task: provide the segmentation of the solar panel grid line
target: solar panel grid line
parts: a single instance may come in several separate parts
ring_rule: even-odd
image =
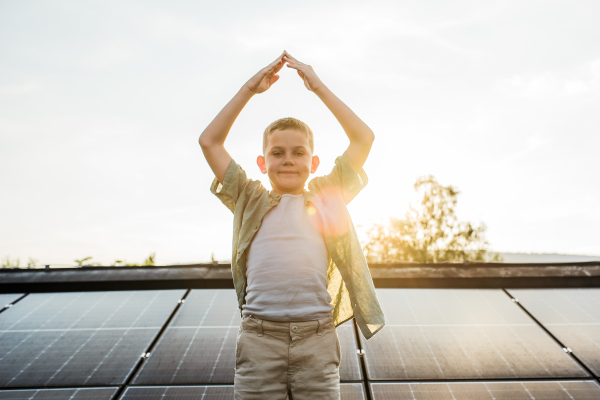
[[[0,390],[0,400],[36,400],[40,399],[57,400],[109,400],[114,399],[114,395],[118,387],[104,387],[74,388],[70,387],[68,388],[50,388],[28,389],[22,389]]]
[[[9,330],[23,321],[32,314],[43,306],[45,305],[57,295],[53,293],[53,296],[49,297],[42,303],[38,304],[35,308],[31,310],[7,328],[7,330]],[[68,306],[64,306],[61,310],[62,311]]]
[[[514,330],[512,325],[506,324],[508,328],[515,337],[523,346],[536,361],[538,361],[539,365],[546,370],[548,374],[552,374],[551,373],[547,366],[539,358],[536,353],[532,351],[522,339]],[[499,318],[504,321],[504,317],[499,313],[495,309],[495,308],[491,306],[488,299],[483,296],[479,296],[483,299],[482,300],[486,302],[497,316]]]
[[[418,326],[419,330],[432,356],[438,369],[444,378],[445,375],[433,350],[429,341],[423,331],[422,326]],[[409,304],[410,310],[416,320],[418,320],[418,318],[410,302],[408,302]],[[406,300],[406,292],[402,292]]]
[[[171,381],[172,382],[174,381],[184,361],[184,360],[188,353],[199,331],[199,328],[197,328],[184,353],[180,360],[178,365],[173,374]],[[204,322],[209,312],[213,305],[218,293],[216,290],[202,318],[198,326],[201,326]]]
[[[452,333],[456,341],[459,345],[463,353],[469,361],[471,365],[477,374],[477,375],[481,377],[481,374],[477,365],[473,361],[468,351],[466,351],[462,342],[459,338],[454,329],[450,324],[446,316],[440,308],[438,303],[431,299],[437,309],[440,314],[449,326]],[[431,293],[428,295],[431,297]]]
[[[367,342],[360,336],[361,345],[366,351],[363,358],[367,367],[367,379],[375,381],[394,380],[492,379],[523,378],[560,378],[569,379],[590,376],[574,360],[564,354],[559,346],[525,313],[514,305],[500,289],[378,289],[378,295],[388,322],[386,329]]]
[[[540,327],[542,329],[563,349],[569,349],[566,345],[540,321],[519,301],[515,303],[519,307],[533,319]],[[594,377],[600,382],[600,375],[594,372],[594,368],[589,366],[573,352],[567,351],[566,354],[578,364],[589,376]],[[511,298],[516,299],[506,288],[502,290]],[[558,314],[564,317],[558,310],[555,310]]]
[[[115,400],[173,400],[189,399],[190,400],[233,400],[234,396],[234,386],[221,384],[207,385],[173,385],[167,386],[163,385],[153,386],[149,385],[139,386],[131,386],[127,387],[120,398],[115,398]],[[363,383],[341,383],[340,388],[341,400],[371,400],[366,395],[365,387]]]
[[[68,328],[66,329],[40,352],[36,355],[34,359],[30,362],[21,370],[16,375],[12,377],[9,383],[15,380],[29,367],[44,354],[57,342],[68,332]],[[61,313],[68,308],[68,306],[72,304],[78,297],[76,297],[70,301],[72,302],[67,303],[56,315],[57,317]],[[74,322],[72,324],[69,328],[75,325],[79,321],[84,318],[85,315],[90,312],[94,308],[92,307],[83,315],[78,319]],[[32,336],[33,336],[33,332],[21,341],[17,347],[19,346]],[[43,326],[55,317],[54,315],[41,326]],[[4,357],[12,352],[12,350],[2,357],[0,357],[0,361],[2,361]],[[11,326],[16,326],[17,322]],[[46,304],[46,302],[45,302],[41,304]],[[19,322],[23,320],[22,318]],[[100,300],[97,301],[100,302]]]
[[[228,329],[226,332],[225,337],[221,345],[214,364],[210,375],[209,382],[212,381],[215,371],[216,368],[221,357],[225,344],[227,341],[229,334],[232,330],[233,329]],[[235,314],[231,316],[230,324],[232,323],[235,316]]]
[[[340,380],[346,382],[358,381],[363,382],[366,376],[365,373],[364,363],[362,357],[364,353],[361,348],[358,336],[358,328],[354,319],[338,326],[336,329],[342,352],[342,359],[340,365]]]
[[[95,337],[99,331],[95,330],[75,351],[57,370],[48,380],[46,383],[47,384],[59,374],[65,367],[69,362],[73,360],[78,353]],[[84,382],[84,384],[88,382],[95,372],[96,372],[106,359],[109,354],[111,354],[118,344],[120,344],[124,336],[130,330],[126,330],[125,334],[122,335],[109,351],[100,362],[93,370],[88,376]],[[124,300],[119,307],[115,309],[111,315],[100,325],[100,328],[103,328],[106,324],[126,303]],[[138,316],[132,325],[133,325],[142,317],[143,312],[138,315]],[[152,302],[148,304],[147,308],[155,300],[158,295],[158,291],[153,298]],[[87,313],[86,311],[79,320],[83,319]],[[127,300],[133,295],[132,293]],[[75,325],[76,323],[72,324]]]
[[[555,381],[531,382],[513,381],[508,382],[440,383],[373,382],[368,385],[374,400],[420,400],[425,399],[448,400],[518,399],[523,400],[554,400],[558,399],[589,400],[600,398],[600,386],[596,382],[587,380],[579,381]]]
[[[23,322],[24,326],[57,326],[63,329],[52,329],[53,332],[33,332],[19,337],[19,332],[5,332],[4,346],[0,346],[3,361],[0,365],[2,373],[9,381],[0,380],[0,384],[13,387],[42,385],[59,387],[85,385],[120,384],[113,379],[125,379],[140,359],[140,355],[153,340],[160,327],[153,326],[160,321],[162,325],[175,307],[170,301],[174,297],[181,298],[182,290],[62,294],[61,300],[54,295],[43,295],[24,308],[26,312],[14,314],[1,325],[17,327],[24,315],[30,315],[32,319]],[[50,306],[34,315],[36,311],[53,299],[60,308]],[[68,306],[74,306],[65,317],[58,318]],[[25,341],[28,347],[12,355]],[[91,324],[97,329],[79,328]],[[12,335],[11,341],[19,340],[14,344],[5,341]],[[108,294],[112,296],[107,304],[104,300]],[[90,313],[94,314],[93,318],[87,318]]]
[[[233,383],[235,364],[235,351],[238,327],[235,323],[241,320],[234,289],[198,289],[191,292],[185,304],[161,337],[151,355],[134,378],[133,385],[161,384],[165,385],[184,384]],[[363,376],[356,348],[356,334],[351,323],[340,326],[337,331],[343,356],[340,371],[341,379],[348,382],[362,381]]]
[[[164,322],[162,326],[152,341],[147,348],[145,354],[151,354],[158,342],[162,337],[169,326],[185,302],[186,299],[191,291],[191,289],[186,289],[186,290],[179,300],[169,316]],[[122,396],[125,390],[143,366],[144,362],[147,357],[140,357],[140,359],[132,369],[127,377],[123,385],[121,385],[115,394],[114,399],[120,399]]]
[[[583,289],[508,289],[504,291],[513,298],[522,297],[518,304],[526,312],[566,350],[570,357],[580,364],[583,369],[600,381],[600,330],[597,325],[600,320],[600,289],[594,288],[587,288]]]
[[[478,327],[479,331],[483,333],[487,341],[502,360],[508,367],[515,377],[519,376],[514,369],[493,341],[492,341],[487,333],[482,327]],[[484,300],[484,301],[489,307],[492,312],[504,322],[505,320],[490,303],[485,297],[481,295],[481,292],[478,292],[480,300]],[[456,294],[454,291],[455,296],[463,306],[465,310],[470,313],[469,308]],[[480,371],[476,369],[477,373],[481,377]]]
[[[18,294],[14,293],[12,294],[0,294],[0,313],[9,308],[10,308],[28,295],[28,293],[20,293]]]
[[[88,382],[92,377],[99,369],[103,363],[104,363],[117,347],[121,342],[127,333],[129,333],[130,329],[127,329],[125,332],[111,348],[104,356],[87,378],[84,382],[84,384]],[[144,309],[133,322],[131,325],[135,325],[139,321],[142,316],[150,307],[154,303],[158,297],[160,292],[156,292],[154,296]],[[165,320],[165,325],[167,322]]]

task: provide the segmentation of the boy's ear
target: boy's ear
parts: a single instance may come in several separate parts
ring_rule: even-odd
[[[257,164],[263,174],[266,174],[267,172],[266,164],[264,156],[260,155],[257,158]]]
[[[316,155],[312,157],[311,169],[311,173],[315,173],[317,169],[320,164],[320,160],[318,156],[317,157]]]

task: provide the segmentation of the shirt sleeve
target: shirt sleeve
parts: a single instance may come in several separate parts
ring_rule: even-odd
[[[220,183],[216,177],[211,184],[210,191],[220,199],[224,205],[228,207],[233,212],[235,212],[235,207],[238,199],[248,181],[245,171],[232,158],[226,172],[223,184]]]
[[[315,178],[310,181],[308,186],[310,191],[319,192],[326,190],[339,189],[346,205],[368,184],[368,178],[363,168],[356,169],[346,151],[340,157],[336,158],[335,165],[330,173],[327,175]]]

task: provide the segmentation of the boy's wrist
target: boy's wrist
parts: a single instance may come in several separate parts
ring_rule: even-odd
[[[313,89],[313,93],[318,94],[316,95],[320,97],[323,94],[329,91],[328,87],[322,83],[314,90]]]
[[[243,85],[241,89],[240,89],[238,93],[244,96],[249,98],[253,97],[256,93],[253,92],[247,85]]]

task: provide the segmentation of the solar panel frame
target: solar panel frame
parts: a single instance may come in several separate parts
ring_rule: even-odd
[[[4,310],[3,309],[8,307],[13,304],[13,303],[24,295],[24,293],[19,293],[21,294],[0,294],[0,311]]]
[[[373,400],[412,400],[421,399],[452,400],[522,399],[549,400],[563,399],[580,400],[590,400],[600,398],[600,385],[596,382],[591,380],[573,381],[537,381],[475,382],[439,382],[435,383],[419,382],[404,383],[398,382],[373,382],[368,385]]]
[[[144,362],[132,381],[132,385],[145,385],[154,384],[165,385],[180,384],[185,385],[222,384],[233,383],[235,363],[235,350],[237,334],[241,320],[234,289],[198,289],[191,291],[186,300],[163,334],[159,339],[149,358]],[[337,328],[342,350],[342,362],[340,366],[341,381],[362,381],[362,373],[358,357],[355,332],[352,323],[349,322]]]
[[[168,290],[162,291],[111,292],[37,294],[28,296],[13,307],[0,315],[0,386],[11,387],[35,387],[101,385],[123,384],[171,314],[185,290]]]
[[[76,388],[24,389],[0,390],[0,400],[27,400],[31,399],[40,400],[61,400],[65,399],[76,400],[111,400],[117,392],[118,387],[93,387],[89,388]]]
[[[600,377],[600,288],[564,288],[562,289],[508,289],[509,293],[518,300],[523,307],[556,338],[564,345],[571,349],[576,357],[593,372],[596,377]]]
[[[387,320],[387,326],[370,340],[360,339],[365,352],[364,359],[368,380],[377,381],[395,380],[399,381],[414,380],[467,379],[586,378],[590,375],[563,352],[559,346],[525,313],[510,301],[509,297],[499,289],[376,289]]]

